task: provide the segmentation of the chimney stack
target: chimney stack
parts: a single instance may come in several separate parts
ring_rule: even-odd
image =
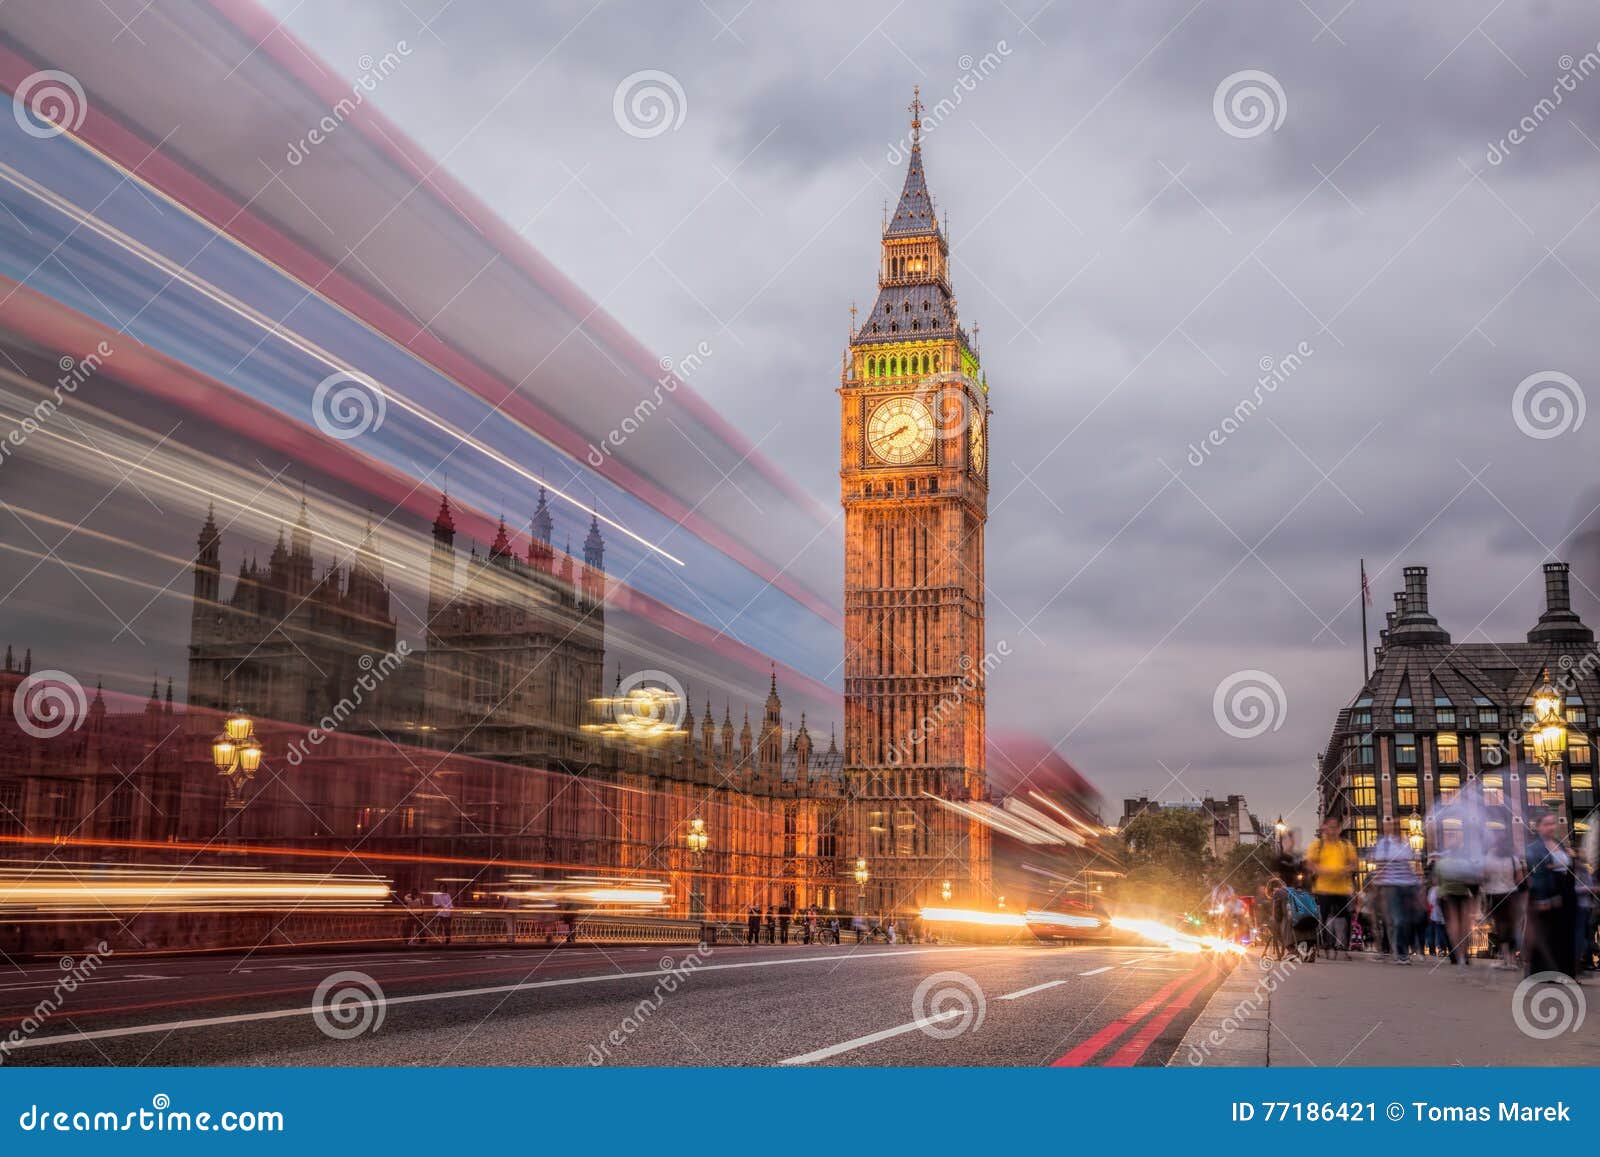
[[[1544,564],[1546,607],[1537,624],[1528,634],[1528,642],[1561,645],[1588,646],[1594,642],[1594,634],[1571,608],[1569,564],[1561,561]]]
[[[1448,645],[1451,637],[1440,626],[1429,610],[1428,589],[1428,571],[1426,566],[1415,565],[1403,568],[1405,592],[1396,596],[1398,615],[1389,639],[1397,645]]]

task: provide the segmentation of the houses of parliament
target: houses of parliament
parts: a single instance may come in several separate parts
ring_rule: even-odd
[[[901,196],[882,233],[876,302],[853,328],[841,375],[841,479],[845,543],[844,735],[814,740],[804,717],[786,727],[775,672],[753,722],[746,705],[674,703],[668,726],[643,737],[624,726],[621,670],[607,678],[605,540],[595,519],[577,555],[552,543],[552,510],[543,490],[522,535],[502,524],[486,553],[458,549],[452,501],[442,496],[430,532],[425,626],[414,649],[401,640],[381,559],[367,538],[341,563],[318,570],[306,501],[262,564],[242,557],[226,582],[223,533],[209,513],[196,538],[185,711],[153,692],[144,712],[109,713],[99,693],[82,726],[48,738],[0,733],[0,835],[23,831],[141,846],[237,845],[326,870],[329,856],[411,887],[475,896],[513,893],[527,882],[572,876],[663,880],[672,912],[732,918],[750,905],[902,914],[939,901],[947,886],[961,903],[991,901],[989,832],[969,805],[986,801],[982,536],[987,512],[988,392],[973,340],[959,324],[949,271],[949,243],[928,190],[921,152],[920,101],[912,101],[912,147]],[[253,717],[265,758],[244,799],[230,801],[210,763],[209,737],[234,707]],[[706,850],[692,853],[684,838],[696,821],[710,836]],[[0,687],[7,700],[25,676],[7,665]],[[865,888],[852,877],[859,857],[870,869]]]

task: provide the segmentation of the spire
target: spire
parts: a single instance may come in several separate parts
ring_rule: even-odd
[[[165,697],[165,707],[164,714],[168,716],[172,715],[173,711],[173,679],[169,676],[167,683]]]
[[[490,558],[494,561],[501,561],[510,557],[510,542],[503,513],[499,520],[496,535],[490,549]]]
[[[302,556],[309,555],[310,545],[309,511],[305,484],[303,481],[300,507],[291,540],[291,546],[293,554]]]
[[[596,570],[603,569],[604,543],[597,516],[592,516],[590,526],[584,544],[584,561],[586,566]]]
[[[924,172],[921,148],[921,116],[922,106],[919,89],[914,87],[914,97],[909,107],[912,114],[912,145],[904,185],[898,202],[884,229],[884,237],[940,236],[939,226],[934,211]]]
[[[548,544],[553,530],[553,520],[550,512],[546,488],[541,486],[539,490],[539,499],[532,520],[530,529],[533,537],[539,541]]]
[[[447,493],[442,493],[440,506],[435,518],[433,525],[434,538],[439,541],[448,545],[453,542],[455,526],[451,507]]]

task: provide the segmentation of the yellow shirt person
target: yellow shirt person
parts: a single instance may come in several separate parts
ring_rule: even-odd
[[[1314,877],[1311,890],[1318,895],[1351,896],[1354,891],[1354,874],[1359,864],[1358,854],[1354,846],[1339,834],[1337,820],[1324,823],[1324,834],[1311,842],[1306,853],[1306,862]]]

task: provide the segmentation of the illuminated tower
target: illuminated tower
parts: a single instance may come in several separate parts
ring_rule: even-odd
[[[990,862],[987,829],[943,807],[937,801],[985,798],[984,529],[987,516],[987,389],[973,339],[960,327],[950,281],[948,240],[939,226],[923,172],[920,98],[913,96],[909,163],[899,201],[882,234],[877,301],[852,332],[841,382],[841,493],[845,516],[845,770],[852,792],[849,854],[869,860],[868,908],[902,912],[936,900],[943,878],[958,880],[961,901],[988,901]]]

